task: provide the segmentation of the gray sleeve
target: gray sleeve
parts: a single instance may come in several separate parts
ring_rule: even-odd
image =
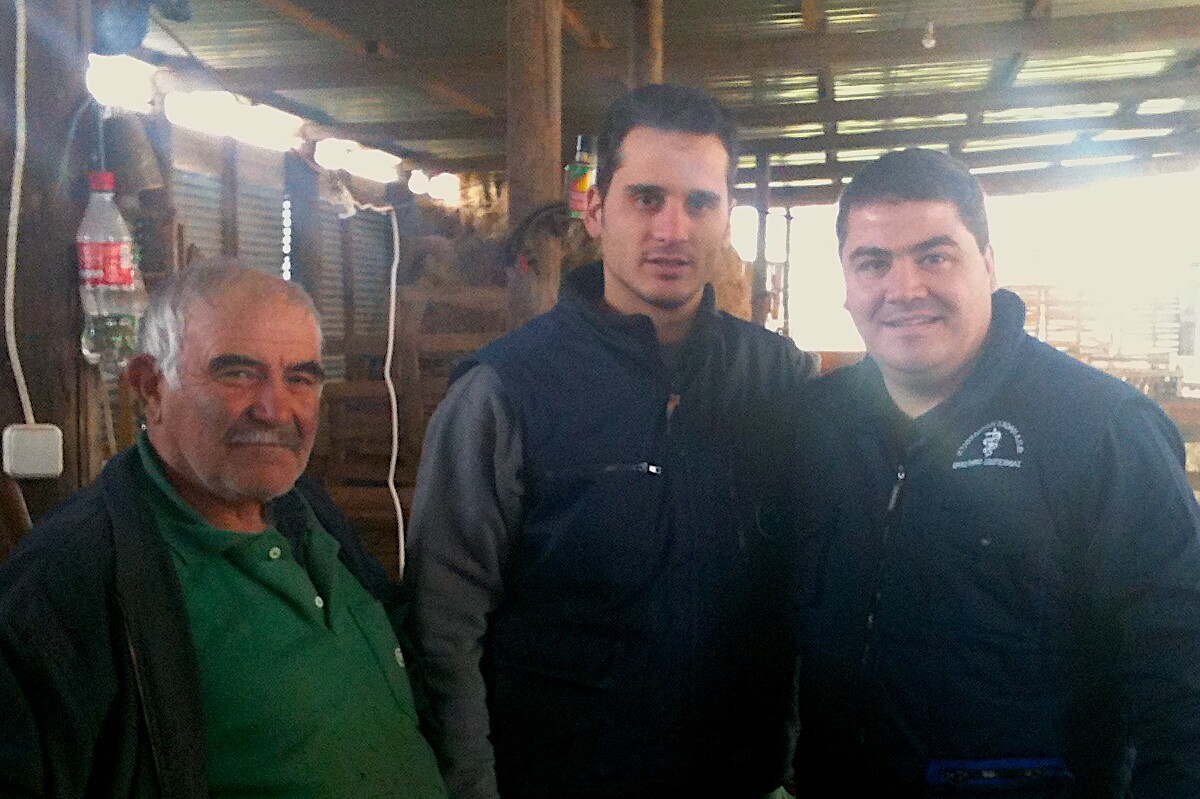
[[[424,725],[453,799],[497,799],[497,792],[484,681],[479,666],[489,616],[503,593],[502,577],[513,533],[521,517],[523,487],[520,481],[522,457],[520,432],[504,399],[499,375],[488,365],[478,365],[454,383],[429,423],[421,460],[408,535],[405,583],[411,602],[408,624],[417,659],[413,670],[427,701]]]

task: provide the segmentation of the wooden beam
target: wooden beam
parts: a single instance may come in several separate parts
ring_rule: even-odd
[[[507,22],[508,26],[506,155],[506,171],[509,177],[509,223],[511,229],[537,208],[551,202],[562,200],[563,184],[561,154],[562,0],[508,0]],[[556,300],[561,264],[561,250],[554,246],[545,246],[533,255],[538,268],[511,274],[509,284],[509,324],[514,327],[552,306]]]
[[[1078,142],[1065,145],[1017,148],[980,152],[962,153],[956,157],[969,167],[997,167],[1044,161],[1058,163],[1065,159],[1129,155],[1136,157],[1147,157],[1157,153],[1179,152],[1200,154],[1200,132],[1186,131],[1159,138],[1108,142]],[[777,166],[772,169],[772,181],[832,179],[836,182],[844,177],[851,177],[865,162],[845,161],[801,166]],[[756,170],[748,167],[738,170],[738,183],[751,183],[756,181]]]
[[[1200,80],[1192,71],[1161,77],[1089,82],[1065,85],[1027,87],[842,101],[832,101],[734,109],[745,140],[763,137],[756,130],[816,123],[825,124],[830,120],[882,120],[900,117],[933,117],[945,114],[996,111],[1014,108],[1109,102],[1138,101],[1143,99],[1200,96]],[[494,138],[501,128],[502,117],[491,121],[461,118],[442,121],[347,123],[337,126],[349,134],[364,137],[385,137],[414,142],[433,140],[478,139]],[[601,121],[598,114],[567,113],[564,118],[565,127],[574,130],[596,130]]]
[[[827,65],[838,68],[895,63],[913,64],[1006,57],[1018,51],[1034,57],[1061,54],[1130,52],[1141,49],[1185,48],[1200,45],[1200,7],[1184,7],[966,25],[937,27],[937,47],[927,50],[920,46],[921,29],[885,30],[862,33],[831,33],[815,36],[806,32],[784,37],[763,37],[699,42],[674,39],[669,57],[671,72],[686,77],[698,76],[723,77],[760,73],[790,74]]]
[[[1051,167],[1029,171],[978,175],[978,179],[989,196],[1009,195],[1062,190],[1082,187],[1098,181],[1172,173],[1200,168],[1200,154],[1186,154],[1171,158],[1141,159],[1127,162],[1086,167]],[[807,187],[772,187],[772,206],[821,205],[836,203],[843,186],[838,184]],[[756,189],[740,189],[734,193],[740,203],[752,204]]]
[[[1166,114],[1147,115],[1125,114],[1103,117],[983,123],[968,121],[958,125],[856,133],[829,134],[809,137],[779,137],[743,141],[742,152],[746,154],[787,154],[858,149],[947,144],[966,141],[1072,132],[1087,134],[1110,130],[1158,129],[1194,130],[1200,127],[1200,111],[1180,111]]]
[[[824,33],[827,27],[827,20],[822,5],[821,0],[801,0],[802,21],[805,30],[811,33]]]
[[[927,51],[919,45],[919,28],[858,33],[825,33],[817,37],[807,32],[791,36],[717,42],[674,39],[667,57],[669,73],[701,84],[708,79],[761,72],[784,74],[816,70],[825,65],[840,68],[897,63],[918,63],[1005,58],[1019,52],[1029,56],[1071,52],[1130,52],[1141,48],[1200,47],[1200,7],[1188,7],[944,27],[938,27],[938,47]],[[434,51],[406,51],[401,59],[387,47],[370,52],[365,44],[341,34],[339,40],[365,63],[355,64],[348,60],[281,67],[220,70],[232,86],[239,86],[239,74],[275,90],[385,85],[407,81],[412,75],[463,75],[496,68],[505,61],[503,52],[448,56]],[[626,71],[625,54],[614,50],[593,53],[585,67],[591,73],[620,76]],[[470,111],[489,118],[493,110],[467,100]],[[288,0],[260,0],[273,6],[295,6]],[[380,62],[395,62],[387,73],[372,65]]]
[[[394,62],[400,60],[400,56],[383,42],[378,40],[365,41],[317,16],[291,0],[257,0],[260,4],[315,35],[333,40],[352,53],[375,57],[384,62]],[[442,81],[425,77],[418,77],[415,81],[422,90],[433,97],[454,107],[480,117],[490,118],[495,116],[495,112],[488,107],[473,100]]]
[[[1026,0],[1025,15],[1025,19],[1039,19],[1049,17],[1051,14],[1052,0]]]
[[[831,111],[837,119],[881,120],[902,117],[930,117],[952,113],[971,113],[977,111],[996,111],[1005,109],[1162,98],[1200,96],[1200,82],[1195,74],[1185,73],[1166,77],[1087,82],[1049,86],[1036,86],[972,92],[949,92],[836,102],[832,109],[824,108],[821,103],[805,103],[734,110],[743,130],[822,122]]]
[[[664,82],[664,27],[663,0],[633,0],[630,19],[631,25],[629,57],[629,74],[627,82],[631,87]]]
[[[602,34],[590,29],[577,11],[565,3],[562,4],[562,22],[564,31],[569,34],[584,48],[590,50],[612,50],[615,45]]]

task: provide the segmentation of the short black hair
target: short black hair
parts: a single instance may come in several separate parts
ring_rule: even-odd
[[[614,174],[620,163],[620,148],[629,132],[636,127],[647,127],[656,130],[718,136],[727,151],[729,161],[727,181],[730,194],[735,186],[738,159],[737,130],[732,114],[714,97],[698,89],[674,84],[650,84],[628,92],[613,103],[608,112],[603,130],[598,141],[597,187],[602,198],[606,195]]]
[[[979,182],[961,162],[939,151],[921,148],[911,148],[888,153],[861,169],[841,193],[836,224],[839,252],[844,245],[847,233],[847,219],[851,210],[874,202],[901,201],[942,201],[954,204],[964,224],[976,240],[981,253],[987,249],[990,239],[983,191]]]

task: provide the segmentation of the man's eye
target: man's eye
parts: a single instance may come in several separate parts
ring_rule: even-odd
[[[948,258],[945,254],[936,252],[926,253],[921,259],[922,265],[935,266],[939,266],[948,262]]]
[[[856,271],[869,274],[876,274],[885,272],[890,265],[888,261],[881,259],[859,261],[856,266]]]
[[[220,370],[217,374],[217,378],[224,381],[233,382],[253,380],[257,377],[257,373],[252,369],[248,367],[231,367]]]
[[[288,375],[285,379],[288,384],[304,387],[318,387],[322,385],[322,379],[310,373],[297,373]]]
[[[662,199],[656,195],[648,194],[639,194],[634,196],[634,204],[639,207],[648,208],[652,208],[661,205]]]

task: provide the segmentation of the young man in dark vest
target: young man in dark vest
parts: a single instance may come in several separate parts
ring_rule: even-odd
[[[729,232],[730,195],[737,164],[734,126],[727,111],[709,95],[679,86],[651,85],[627,94],[612,107],[600,141],[598,182],[590,194],[585,226],[603,245],[603,260],[568,274],[557,307],[480,351],[461,367],[427,434],[410,529],[408,573],[418,664],[430,701],[428,731],[455,799],[699,796],[762,799],[782,785],[789,751],[795,660],[784,609],[791,549],[770,501],[786,471],[782,412],[814,366],[789,340],[716,310],[710,281]]]

